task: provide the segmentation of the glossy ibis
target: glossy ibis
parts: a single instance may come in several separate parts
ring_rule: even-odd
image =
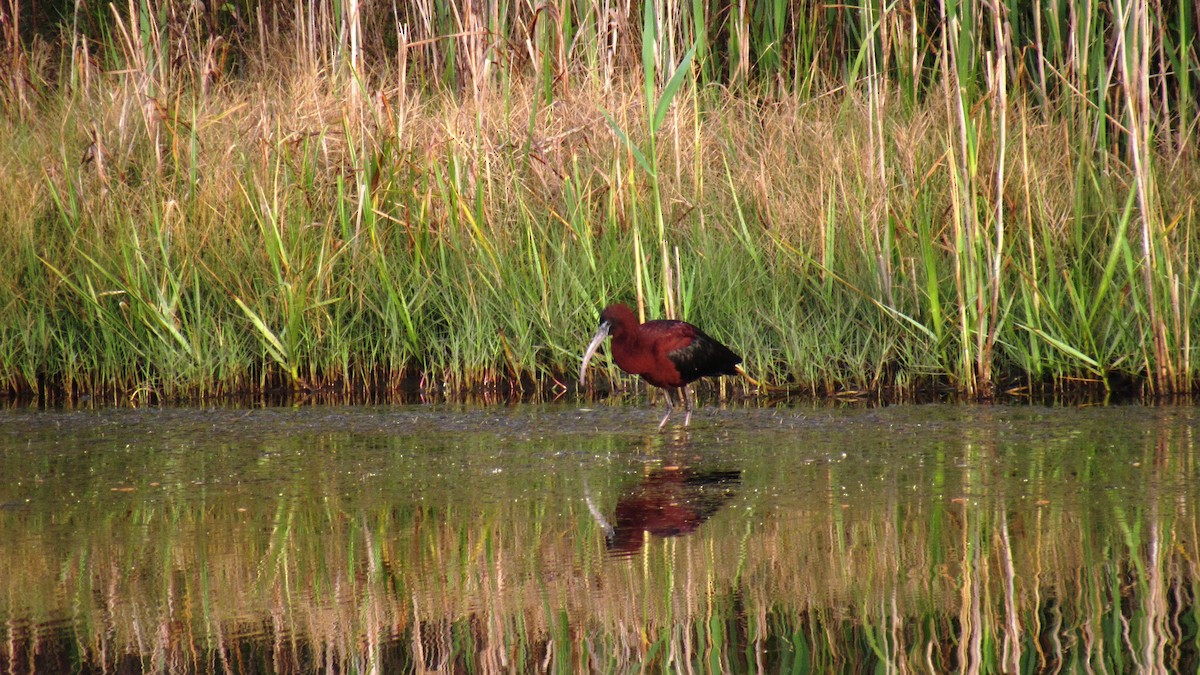
[[[672,393],[681,391],[686,413],[684,427],[690,423],[691,405],[686,386],[702,377],[738,374],[741,357],[694,325],[678,320],[652,320],[640,325],[634,312],[625,304],[610,304],[601,314],[599,328],[585,351],[580,372],[580,385],[584,384],[588,363],[606,337],[611,336],[611,357],[625,373],[637,375],[650,384],[666,390],[667,410],[659,425],[660,429],[665,425],[673,409]]]

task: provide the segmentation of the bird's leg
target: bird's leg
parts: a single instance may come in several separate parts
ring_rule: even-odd
[[[660,423],[658,428],[661,431],[665,425],[672,411],[673,403],[670,388],[665,388],[663,389],[666,400],[666,412]]]
[[[688,426],[690,422],[690,418],[692,411],[692,404],[686,383],[681,389],[685,410],[685,418],[684,427]]]

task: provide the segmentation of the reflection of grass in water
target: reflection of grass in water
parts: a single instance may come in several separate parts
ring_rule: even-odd
[[[411,440],[306,436],[298,445],[264,443],[260,454],[241,448],[187,455],[106,454],[93,479],[71,482],[80,506],[58,495],[3,516],[4,618],[15,630],[0,656],[13,661],[36,650],[33,626],[69,618],[75,632],[62,643],[39,642],[109,668],[130,653],[155,669],[189,665],[203,669],[292,669],[317,662],[339,671],[364,671],[371,665],[477,669],[623,670],[640,662],[654,669],[742,670],[799,667],[860,670],[885,661],[918,671],[1035,669],[1055,665],[1125,672],[1195,658],[1196,490],[1168,478],[1189,475],[1195,460],[1190,438],[1158,429],[1140,452],[1114,452],[1085,438],[1047,432],[1033,451],[993,440],[1004,432],[999,426],[963,431],[964,441],[945,442],[928,464],[887,463],[885,458],[808,462],[794,452],[748,457],[741,494],[689,538],[652,539],[632,558],[605,559],[604,536],[582,500],[582,455],[588,479],[604,511],[636,480],[640,470],[611,439],[577,438],[579,455],[556,455],[563,439],[520,446],[535,469],[493,472],[495,437],[465,435],[422,449],[424,460],[395,459],[414,450]],[[110,492],[146,470],[145,459],[175,464],[165,475],[206,477],[205,485],[136,483],[136,493]],[[293,456],[303,471],[260,469]],[[765,501],[757,495],[790,486],[796,489]],[[274,472],[288,477],[282,483],[258,480]],[[242,476],[243,483],[222,486],[226,476]]]

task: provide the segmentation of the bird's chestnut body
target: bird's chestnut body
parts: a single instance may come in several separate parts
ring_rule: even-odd
[[[687,385],[702,377],[739,374],[737,367],[742,361],[740,356],[690,323],[673,320],[654,320],[639,324],[637,317],[629,307],[619,303],[610,305],[602,312],[600,326],[584,355],[579,380],[583,383],[588,363],[606,336],[611,336],[611,355],[617,366],[627,373],[640,376],[651,385],[667,390],[668,410],[659,426],[664,425],[671,411],[671,391],[682,388],[687,414],[685,425],[690,421],[690,403],[686,390]]]

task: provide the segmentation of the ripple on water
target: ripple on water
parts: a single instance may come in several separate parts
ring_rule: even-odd
[[[257,663],[244,670],[348,671],[371,662],[388,666],[524,663],[556,658],[551,642],[580,664],[591,654],[625,655],[613,670],[639,663],[648,648],[683,655],[700,639],[717,655],[725,637],[754,623],[762,659],[775,658],[813,627],[833,646],[822,658],[873,658],[860,636],[892,634],[902,622],[911,647],[892,656],[953,654],[941,639],[965,645],[962,602],[981,597],[973,624],[994,631],[1034,629],[1008,621],[1009,601],[1018,618],[1068,613],[1081,621],[1058,621],[1057,644],[1088,644],[1072,626],[1109,620],[1100,608],[1153,608],[1154,598],[1195,586],[1196,531],[1195,409],[1132,406],[1088,409],[939,405],[845,408],[703,404],[689,426],[657,431],[660,407],[611,401],[554,405],[115,409],[0,413],[0,618],[8,627],[0,671],[40,649],[53,656],[41,671],[117,668],[118,655],[134,654],[143,668],[207,670],[214,663]],[[1169,633],[1196,609],[1190,596],[1177,594],[1158,625],[1173,648],[1148,651],[1119,639],[1093,648],[1138,654],[1185,654],[1188,636]],[[742,647],[720,657],[733,664]]]

